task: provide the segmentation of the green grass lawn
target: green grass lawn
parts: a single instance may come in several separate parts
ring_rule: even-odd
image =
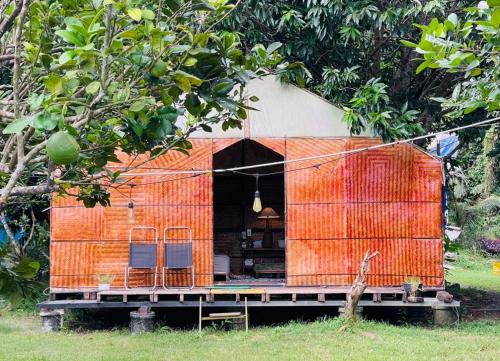
[[[476,321],[449,328],[425,328],[412,326],[400,327],[374,322],[361,322],[349,329],[339,332],[343,324],[341,319],[318,321],[310,324],[294,323],[285,326],[254,328],[248,333],[241,331],[226,332],[209,330],[200,337],[196,331],[159,331],[155,333],[131,336],[127,331],[105,331],[80,333],[67,331],[56,334],[45,334],[38,331],[38,318],[22,316],[9,316],[0,320],[0,360],[45,360],[58,361],[103,360],[107,361],[140,360],[218,360],[424,360],[497,360],[500,353],[500,322],[490,321]]]
[[[446,278],[448,282],[454,283],[458,283],[463,287],[467,287],[500,292],[500,275],[492,273],[492,266],[493,258],[486,258],[478,252],[464,251],[460,253],[457,261],[450,263],[454,268],[448,271]]]

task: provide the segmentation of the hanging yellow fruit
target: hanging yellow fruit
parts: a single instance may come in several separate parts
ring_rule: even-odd
[[[78,158],[80,148],[75,138],[66,132],[62,131],[59,131],[50,136],[47,142],[46,149],[50,160],[56,164],[62,164],[66,165],[75,162]]]

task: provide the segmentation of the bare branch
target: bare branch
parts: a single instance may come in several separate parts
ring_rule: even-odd
[[[20,13],[24,4],[24,0],[18,0],[17,2],[16,0],[16,5],[13,10],[13,11],[10,16],[3,20],[0,24],[0,39],[2,38],[5,33],[9,31],[15,19]]]

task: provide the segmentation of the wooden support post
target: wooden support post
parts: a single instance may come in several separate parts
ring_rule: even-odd
[[[248,317],[249,319],[248,310],[247,297],[245,297],[245,324],[246,332],[248,332],[248,326],[249,322]]]
[[[97,293],[97,295],[96,299],[97,303],[101,303],[102,301],[101,294],[99,293]]]
[[[272,296],[268,293],[265,294],[266,298],[266,303],[269,303],[270,301],[270,297]]]
[[[206,293],[206,302],[209,303],[213,303],[214,301],[214,295],[212,293],[208,293],[207,295]]]
[[[292,302],[294,302],[295,303],[297,299],[297,297],[296,293],[293,293],[292,296]]]
[[[324,303],[326,298],[325,299],[325,294],[323,293],[318,293],[318,302]]]
[[[201,335],[202,329],[202,296],[200,296],[199,299],[199,332]]]
[[[124,292],[122,299],[123,297],[123,302],[126,303],[128,302],[128,295],[125,293]]]
[[[374,293],[373,296],[373,302],[377,303],[381,303],[382,299],[381,301],[381,294],[379,293]]]
[[[238,304],[240,301],[240,295],[238,292],[235,296],[235,300]]]
[[[180,293],[182,294],[179,294],[179,301],[180,303],[184,303],[184,294]]]

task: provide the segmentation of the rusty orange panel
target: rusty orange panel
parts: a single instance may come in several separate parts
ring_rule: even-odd
[[[51,246],[51,287],[64,287],[68,288],[87,287],[97,287],[98,275],[108,275],[113,276],[112,287],[124,287],[124,271],[128,261],[129,246],[127,242],[109,242],[105,243],[95,242],[53,242]],[[205,286],[210,284],[212,269],[211,259],[207,256],[211,253],[211,240],[195,240],[193,244],[193,249],[196,285]],[[136,270],[131,272],[131,285],[149,285],[152,281],[152,270]],[[186,271],[178,272],[175,277],[169,279],[173,285],[185,285],[189,280]],[[163,265],[161,255],[163,251],[163,245],[159,242],[158,249],[158,264],[160,270]],[[158,275],[158,283],[162,282],[161,275]]]
[[[440,286],[443,282],[443,264],[442,243],[441,239],[387,239],[383,240],[369,239],[361,239],[359,240],[352,240],[351,247],[351,268],[353,275],[357,272],[357,269],[367,249],[373,251],[377,250],[380,254],[370,262],[370,267],[369,276],[367,280],[370,285],[379,286],[400,286],[406,277],[418,276],[426,286]]]
[[[145,216],[145,206],[134,206],[133,213],[134,211],[134,224],[129,224],[128,211],[128,207],[124,206],[103,207],[103,227],[101,240],[104,241],[115,240],[128,241],[129,237],[129,229],[133,226],[156,226],[147,220]]]
[[[77,207],[51,208],[51,241],[71,241],[100,240],[102,235],[103,227],[103,209],[100,205],[93,208]]]
[[[287,165],[287,170],[298,170],[286,173],[287,201],[287,285],[351,285],[366,250],[380,251],[380,256],[373,260],[368,280],[369,285],[384,286],[399,286],[407,276],[419,276],[426,286],[442,286],[444,277],[443,272],[441,232],[441,167],[440,162],[411,145],[400,145],[392,147],[368,151],[343,157],[334,168],[323,174],[316,168],[300,170],[300,166],[312,166],[317,160]],[[303,139],[286,140],[286,159],[295,159],[320,154],[339,152],[345,149],[357,149],[381,143],[381,140],[367,139],[329,140]]]
[[[287,261],[287,284],[297,286],[330,284],[335,285],[348,285],[352,284],[364,255],[367,250],[373,251],[377,250],[381,254],[370,262],[370,267],[367,282],[373,286],[400,286],[406,277],[418,276],[426,286],[441,286],[443,281],[442,241],[438,239],[415,240],[409,239],[355,239],[351,240],[289,240],[287,247],[288,256]]]
[[[440,161],[435,159],[424,153],[419,149],[415,147],[414,150],[414,157],[413,174],[412,189],[410,197],[412,201],[430,201],[441,202],[442,195],[441,193],[443,176],[442,171],[442,166]]]
[[[225,138],[221,139],[213,139],[212,142],[212,153],[216,153],[238,142],[242,140],[241,138]]]
[[[319,275],[323,274],[327,275],[344,274],[349,274],[349,249],[350,242],[344,239],[338,240],[323,240],[311,239],[309,240],[289,240],[287,247],[288,256],[287,273],[290,276],[303,275]]]
[[[361,152],[348,155],[346,159],[347,165],[347,197],[350,202],[385,201],[408,201],[410,198],[410,191],[414,174],[413,173],[413,149],[407,145],[399,145],[395,146]],[[372,145],[373,141],[350,139],[348,143],[348,150],[362,148]]]
[[[287,212],[287,239],[334,239],[339,238],[343,239],[347,238],[347,209],[345,204],[301,204],[299,205],[288,205]]]
[[[211,169],[212,155],[212,139],[191,139],[192,149],[189,151],[189,155],[173,150],[145,164],[141,168],[145,169],[154,168],[168,170],[168,169],[185,170],[204,170]]]
[[[67,275],[73,275],[77,274],[84,275],[92,275],[94,271],[98,245],[96,243],[84,242],[52,242],[50,250],[52,259],[51,265],[51,274],[60,276]],[[78,273],[74,271],[78,269]]]
[[[126,178],[126,183],[113,184],[113,187],[108,188],[110,195],[110,201],[111,207],[120,206],[128,206],[129,200],[131,198],[134,205],[144,205],[145,200],[145,196],[146,190],[143,184],[148,181],[149,177],[144,177],[140,177]]]
[[[160,243],[159,255],[161,251],[161,240],[163,228],[173,226],[187,226],[193,229],[193,261],[196,271],[197,285],[208,285],[212,283],[212,177],[207,175],[197,177],[172,180],[173,176],[148,176],[147,173],[156,172],[160,169],[167,171],[171,169],[210,169],[212,161],[212,140],[192,140],[193,148],[189,156],[176,152],[171,152],[133,171],[145,175],[127,180],[135,185],[132,189],[132,199],[134,206],[135,225],[153,226],[159,229]],[[111,189],[111,207],[88,209],[81,207],[52,208],[52,259],[51,287],[81,287],[96,286],[98,274],[109,274],[114,276],[113,286],[123,287],[123,272],[128,260],[128,231],[131,226],[128,222],[129,185],[124,185],[116,189]],[[150,274],[141,272],[132,272],[131,281],[141,285],[152,278]],[[120,154],[120,158],[124,164],[133,163],[141,159]],[[75,241],[62,243],[54,242],[58,240]],[[92,257],[90,254],[86,247],[92,247]],[[160,267],[163,260],[159,259]],[[79,262],[73,262],[76,257]],[[181,278],[178,283],[185,280]]]
[[[442,206],[441,202],[415,202],[413,206],[414,224],[412,237],[417,238],[440,238],[442,235]]]
[[[148,179],[144,187],[142,187],[145,191],[145,202],[148,206],[155,205],[212,205],[212,176],[204,174],[193,177],[186,175],[164,176],[157,176],[145,177]]]
[[[258,138],[253,138],[253,140],[274,151],[275,152],[284,156],[285,154],[285,139],[278,139]]]
[[[387,238],[410,237],[414,226],[412,210],[413,208],[411,204],[404,202],[372,202],[368,203],[351,203],[347,205],[348,238],[363,238],[367,237],[374,238]]]
[[[147,224],[155,226],[162,230],[167,227],[189,227],[192,229],[193,239],[212,239],[212,217],[213,211],[211,206],[154,206],[146,207],[145,217]]]
[[[286,170],[285,177],[287,204],[314,203],[334,202],[339,201],[343,202],[345,198],[345,159],[341,157],[336,158],[327,158],[286,164]],[[286,159],[289,160],[307,157],[340,152],[345,149],[345,140],[335,139],[322,140],[318,139],[286,139]],[[313,167],[305,169],[307,167]]]

